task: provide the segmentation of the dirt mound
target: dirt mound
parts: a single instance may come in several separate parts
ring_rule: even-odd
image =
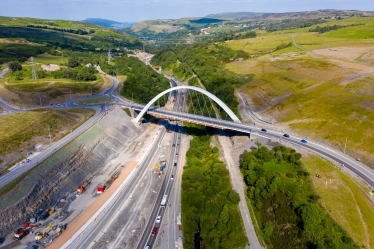
[[[41,67],[44,71],[56,71],[60,70],[60,66],[59,66],[55,64],[50,64],[46,65],[42,64]]]

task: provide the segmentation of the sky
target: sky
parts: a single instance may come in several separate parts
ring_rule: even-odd
[[[94,0],[0,0],[0,16],[29,17],[52,19],[83,20],[87,18],[101,18],[124,22],[138,22],[143,20],[166,19],[172,19],[186,17],[200,17],[212,14],[226,12],[251,12],[274,13],[328,9],[355,10],[363,10],[374,11],[374,0],[199,0]]]

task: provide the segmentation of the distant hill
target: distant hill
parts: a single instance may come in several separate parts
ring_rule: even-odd
[[[83,21],[83,22],[96,24],[101,26],[109,28],[118,29],[118,30],[127,28],[131,27],[137,23],[135,22],[118,22],[110,20],[97,18],[88,18],[84,20]]]
[[[258,17],[263,15],[263,13],[245,12],[223,12],[225,13],[212,14],[205,16],[208,18],[215,18],[219,19],[232,20],[236,19],[236,20],[253,18]]]

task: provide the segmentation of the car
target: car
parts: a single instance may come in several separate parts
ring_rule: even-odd
[[[152,229],[151,236],[155,236],[157,233],[157,227],[155,227]]]
[[[175,161],[174,166],[177,166],[177,163]]]
[[[268,131],[264,128],[262,128],[261,130],[262,132],[266,132]]]
[[[175,147],[175,144],[173,144],[173,147]]]
[[[304,139],[302,139],[301,142],[305,144],[308,142]]]
[[[147,246],[146,245],[144,249],[151,249],[151,247],[152,246],[148,245]]]
[[[176,156],[178,156],[178,153],[176,153]]]
[[[290,136],[288,134],[284,134],[283,136],[289,138]]]
[[[161,216],[157,216],[155,223],[156,221],[156,223],[160,223],[161,221]]]
[[[176,145],[179,146],[179,143]]]
[[[171,180],[175,179],[174,178],[173,174],[172,176],[171,174]]]

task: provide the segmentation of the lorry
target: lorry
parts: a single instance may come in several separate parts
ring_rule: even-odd
[[[160,162],[160,166],[159,167],[160,171],[163,171],[166,167],[166,160],[161,160]]]
[[[99,185],[97,189],[97,194],[100,194],[104,192],[105,188],[105,186],[103,185]]]
[[[168,196],[166,195],[164,195],[161,202],[161,206],[164,207],[166,204]]]

